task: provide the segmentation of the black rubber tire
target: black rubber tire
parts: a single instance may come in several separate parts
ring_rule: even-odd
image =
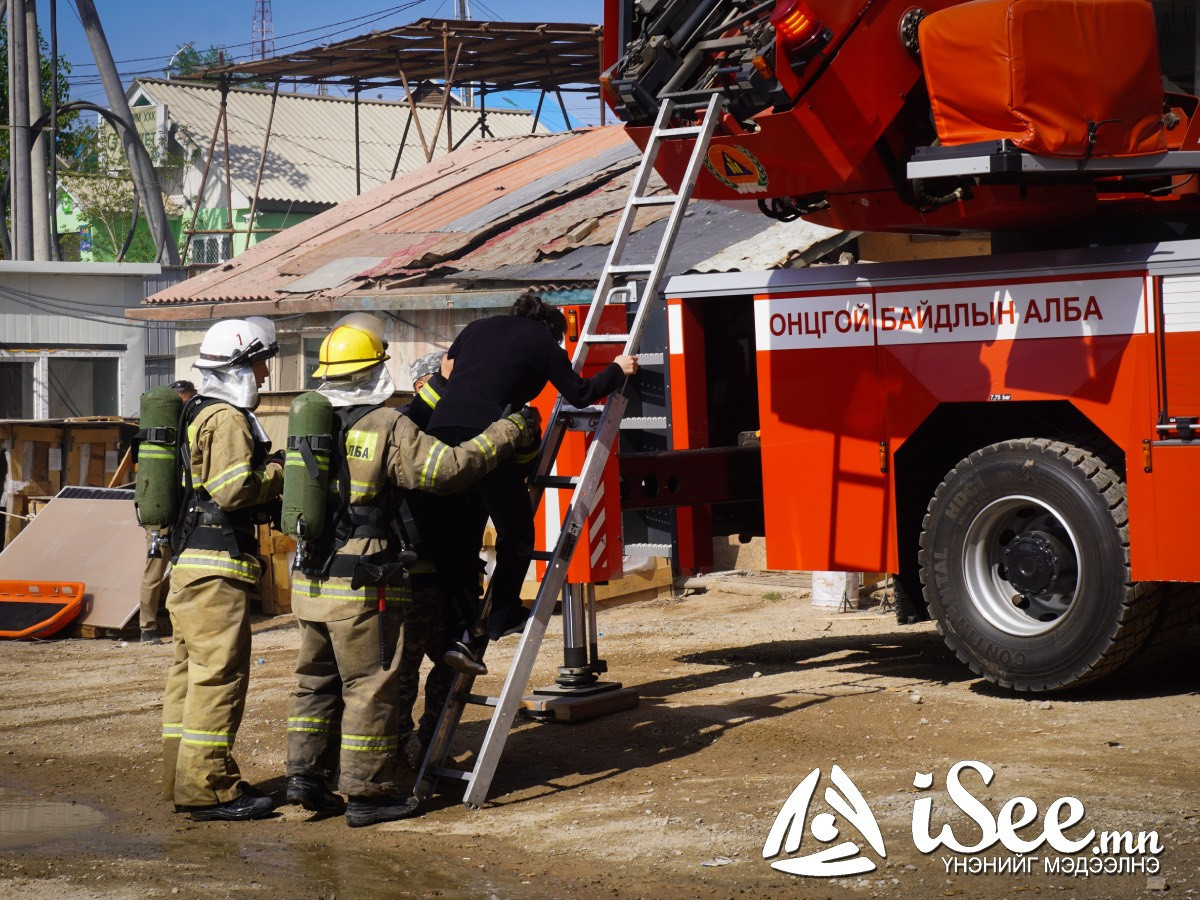
[[[1191,629],[1200,623],[1200,584],[1167,582],[1159,584],[1161,599],[1157,616],[1131,664],[1122,674],[1149,672],[1165,664],[1173,662],[1173,658],[1179,653]]]
[[[1064,690],[1096,681],[1117,671],[1137,653],[1157,615],[1160,585],[1130,582],[1128,521],[1125,483],[1101,458],[1074,445],[1043,439],[1003,441],[976,451],[955,466],[936,491],[923,522],[919,553],[921,578],[932,615],[947,645],[976,673],[1001,686],[1028,691]],[[1017,536],[1050,533],[1061,537],[1055,557],[1058,568],[1076,566],[1078,571],[1050,584],[1063,590],[1022,593],[1009,583],[1002,550]]]

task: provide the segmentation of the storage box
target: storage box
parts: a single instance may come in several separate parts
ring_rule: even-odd
[[[1167,149],[1162,117],[1163,96],[1153,7],[1145,0],[977,0],[930,13],[918,26],[921,58],[939,140],[946,146],[1005,139],[1035,154],[1070,158],[1135,156],[1163,152]]]

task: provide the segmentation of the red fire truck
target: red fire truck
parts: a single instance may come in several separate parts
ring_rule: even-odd
[[[1163,230],[1196,234],[1196,98],[1161,90],[1152,8],[1142,0],[938,0],[920,9],[896,0],[813,0],[798,2],[608,0],[606,34],[615,35],[602,87],[636,142],[645,143],[657,104],[670,97],[686,115],[719,91],[728,101],[694,196],[756,206],[778,219],[806,218],[845,229],[948,232],[988,228],[1055,249],[976,258],[677,277],[666,287],[672,448],[664,453],[621,456],[625,506],[679,506],[678,545],[682,565],[702,567],[721,503],[750,501],[759,508],[770,568],[892,572],[905,614],[931,614],[949,645],[976,673],[1017,690],[1073,688],[1170,651],[1200,611],[1200,560],[1190,522],[1200,491],[1200,241],[1154,242]],[[684,153],[664,147],[655,168],[677,187]]]

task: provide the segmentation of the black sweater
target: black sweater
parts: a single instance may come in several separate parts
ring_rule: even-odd
[[[499,315],[471,322],[456,338],[446,355],[455,362],[452,374],[429,421],[428,432],[435,435],[442,429],[471,429],[477,434],[502,415],[507,406],[515,411],[532,401],[549,381],[569,403],[578,407],[586,406],[607,395],[620,386],[625,376],[616,362],[611,364],[592,379],[582,378],[575,373],[565,350],[556,343],[550,330],[541,322],[517,316]]]

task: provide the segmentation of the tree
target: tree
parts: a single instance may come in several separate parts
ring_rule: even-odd
[[[197,50],[191,43],[178,47],[166,77],[184,77],[206,69],[233,63],[233,57],[226,53],[225,47],[211,46],[203,50]],[[239,83],[237,87],[266,89],[266,84],[262,82]],[[220,78],[208,77],[202,80],[211,83],[219,82]]]
[[[80,136],[74,129],[79,117],[78,111],[60,115],[55,147],[60,158],[73,159],[81,149]],[[0,106],[0,160],[6,164],[9,157],[8,102],[9,91],[7,66],[0,63],[0,93],[3,99]],[[39,32],[39,53],[43,111],[49,112],[53,85],[53,69],[46,40]],[[58,105],[65,104],[70,98],[70,87],[68,82],[71,69],[69,61],[59,57]],[[0,61],[8,59],[8,21],[7,16],[0,20]]]
[[[63,173],[63,183],[78,204],[79,218],[90,226],[92,232],[93,252],[101,260],[116,260],[128,236],[134,216],[135,192],[129,166],[120,143],[110,126],[84,126],[77,129],[82,149],[70,171]],[[168,218],[176,218],[182,212],[171,204],[171,195],[180,193],[187,162],[183,156],[169,154],[157,139],[153,146],[146,146],[154,166],[155,178],[163,194]],[[153,262],[156,258],[156,249],[143,213],[139,209],[139,222],[123,261],[134,262]]]
[[[204,50],[199,50],[190,44],[179,47],[174,57],[174,62],[167,75],[187,76],[194,72],[224,64],[224,47],[211,46]]]

